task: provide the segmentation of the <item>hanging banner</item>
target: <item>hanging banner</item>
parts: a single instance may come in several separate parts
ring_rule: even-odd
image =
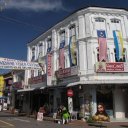
[[[77,61],[76,48],[77,47],[76,44],[77,43],[76,40],[76,36],[75,35],[71,37],[70,36],[69,49],[69,56],[70,62],[70,66],[74,66],[77,65]]]
[[[68,107],[69,113],[72,113],[73,111],[73,101],[72,97],[68,97]]]
[[[122,35],[120,31],[113,31],[114,42],[116,50],[116,58],[119,62],[120,59],[123,59],[123,52],[124,46],[123,39]]]
[[[5,58],[0,58],[0,69],[11,69],[24,70],[28,70],[41,69],[41,68],[38,63],[34,62],[30,62],[18,60]]]
[[[52,77],[52,55],[53,54],[49,53],[47,55],[47,85],[50,86],[51,85]]]
[[[99,45],[99,61],[104,61],[102,60],[106,61],[107,57],[107,45],[106,38],[106,34],[104,30],[97,30],[98,41]]]
[[[65,42],[61,42],[60,44],[59,55],[59,67],[62,69],[64,69],[65,66],[64,63],[65,60],[64,51]]]

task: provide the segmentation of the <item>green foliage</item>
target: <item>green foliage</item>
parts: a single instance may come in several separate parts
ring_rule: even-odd
[[[96,121],[94,121],[92,116],[89,116],[88,120],[87,118],[87,123],[94,123]]]

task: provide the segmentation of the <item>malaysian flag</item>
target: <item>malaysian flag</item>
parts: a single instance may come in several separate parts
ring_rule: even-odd
[[[59,67],[62,69],[64,69],[65,65],[64,66],[65,61],[64,52],[64,48],[65,42],[64,42],[60,43],[59,58]]]
[[[98,41],[99,45],[99,61],[106,61],[107,57],[107,48],[106,35],[104,30],[97,30]]]

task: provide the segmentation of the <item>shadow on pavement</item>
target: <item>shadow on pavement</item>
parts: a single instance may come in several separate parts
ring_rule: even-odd
[[[128,125],[120,125],[121,127],[128,128]]]
[[[6,114],[0,114],[0,117],[19,117],[16,115],[8,114],[4,115]]]
[[[89,126],[93,126],[102,128],[106,128],[107,126],[103,124],[97,123],[88,123]]]

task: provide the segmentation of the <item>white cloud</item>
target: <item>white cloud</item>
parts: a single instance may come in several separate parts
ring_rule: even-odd
[[[63,9],[62,2],[61,0],[10,0],[8,4],[7,2],[6,8],[21,9],[35,11],[43,11],[54,10],[58,10]]]

